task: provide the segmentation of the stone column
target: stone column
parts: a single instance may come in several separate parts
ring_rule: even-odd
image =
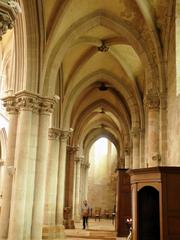
[[[136,127],[134,127],[131,132],[132,140],[133,147],[132,150],[132,168],[135,168],[133,169],[139,168],[140,164],[140,150],[139,152],[140,148],[139,150],[140,144],[140,129]]]
[[[158,166],[160,161],[159,146],[159,110],[160,102],[158,94],[155,93],[151,91],[149,91],[149,92],[145,99],[145,105],[147,110],[148,118],[148,132],[147,136],[148,140],[147,139],[148,145],[148,167],[151,167]]]
[[[76,162],[74,158],[74,169],[73,184],[73,203],[72,216],[74,220],[75,218],[75,204],[76,190]]]
[[[56,223],[56,217],[55,219],[56,213],[56,207],[57,187],[58,167],[59,147],[59,142],[60,130],[55,128],[49,128],[48,137],[49,142],[48,145],[48,163],[47,170],[46,185],[46,189],[45,208],[45,212],[44,221],[45,225],[55,225]]]
[[[80,169],[80,200],[78,200],[82,203],[85,198],[85,194],[84,196],[85,192],[85,164],[84,159],[82,159]]]
[[[140,168],[144,168],[146,167],[145,156],[145,131],[146,130],[142,129],[140,131]]]
[[[74,180],[73,182],[74,174],[74,162],[75,156],[77,152],[79,149],[79,147],[75,147],[69,146],[67,148],[68,156],[67,160],[66,179],[66,187],[67,185],[66,192],[65,203],[67,207],[72,207],[73,205],[73,186]]]
[[[79,222],[80,220],[80,180],[81,164],[81,158],[77,158],[75,159],[76,169],[75,184],[75,197],[74,212],[74,218],[76,222]]]
[[[38,107],[33,109],[32,118],[31,136],[30,149],[30,154],[28,164],[28,174],[27,179],[28,179],[27,183],[26,194],[26,199],[25,216],[26,222],[25,220],[24,233],[24,239],[31,239],[31,233],[32,215],[33,209],[34,195],[35,175],[36,162],[37,152],[38,131],[39,125],[39,106],[36,106]]]
[[[29,93],[24,91],[17,94],[17,105],[19,109],[18,123],[17,130],[16,144],[15,155],[15,167],[13,187],[11,205],[10,219],[8,240],[21,240],[28,239],[24,235],[24,231],[26,224],[27,219],[26,218],[26,195],[27,191],[33,191],[30,186],[29,190],[27,188],[29,165],[29,161],[31,152],[30,150],[31,136],[32,116],[32,112],[35,105],[36,108],[37,101],[36,97]],[[29,206],[29,211],[31,211],[31,206]]]
[[[73,199],[74,175],[74,161],[76,153],[79,149],[79,147],[69,146],[67,146],[67,156],[66,173],[66,178],[65,201],[66,212],[64,221],[64,225],[66,229],[71,229],[75,228],[74,224],[74,220],[72,220]]]
[[[167,93],[165,92],[160,94],[160,127],[159,125],[160,131],[159,149],[161,156],[161,165],[168,165],[167,162],[167,149],[168,151],[167,142]],[[180,119],[179,117],[178,119]],[[178,163],[177,164],[178,166]]]
[[[40,109],[39,123],[38,142],[37,154],[36,167],[35,181],[34,198],[33,212],[32,219],[32,228],[31,232],[32,238],[33,240],[37,240],[42,239],[42,231],[44,216],[45,191],[46,179],[47,170],[48,148],[48,134],[50,115],[52,113],[54,105],[55,102],[51,99],[47,98],[42,98]]]
[[[57,198],[57,219],[57,223],[58,225],[62,225],[63,224],[64,214],[64,210],[65,192],[65,182],[66,164],[66,152],[67,142],[69,135],[69,131],[63,131],[62,129],[60,137],[60,147],[59,158],[59,162],[58,181]]]
[[[8,131],[7,150],[7,158],[5,164],[5,170],[3,179],[3,183],[2,187],[3,191],[1,211],[0,218],[0,239],[2,238],[6,239],[8,237],[9,219],[10,213],[11,197],[12,189],[13,175],[14,163],[15,147],[16,141],[17,121],[17,110],[15,104],[15,98],[13,97],[8,97],[4,99],[3,99],[6,110],[9,114],[9,127]]]
[[[130,167],[130,149],[127,145],[124,150],[125,162],[125,169],[129,169]]]
[[[80,195],[80,200],[81,204],[84,200],[87,200],[88,184],[88,171],[89,165],[84,159],[84,157],[79,158],[81,159],[81,166],[80,181],[81,182],[80,185],[80,191],[81,197]]]
[[[85,189],[84,190],[84,199],[87,200],[88,192],[88,173],[90,165],[89,163],[85,163],[85,178],[84,183],[85,181],[84,185]]]
[[[57,190],[58,170],[58,165],[59,149],[59,145],[60,129],[52,128],[50,128],[48,134],[49,139],[48,150],[48,164],[47,168],[46,187],[45,210],[44,223],[45,225],[43,229],[43,237],[47,239],[54,239],[57,237],[56,224],[56,218]]]
[[[125,157],[123,152],[122,155],[118,154],[120,155],[117,167],[123,169],[125,166]]]

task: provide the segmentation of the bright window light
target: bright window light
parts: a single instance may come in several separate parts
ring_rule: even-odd
[[[98,156],[103,156],[107,154],[108,150],[108,139],[106,138],[102,138],[98,139],[94,144],[95,144],[95,154]]]

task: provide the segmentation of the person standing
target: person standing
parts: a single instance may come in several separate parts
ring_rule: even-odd
[[[87,200],[84,200],[83,203],[81,213],[82,213],[83,223],[83,229],[87,228],[88,226],[88,219],[90,211],[90,209],[88,205]]]

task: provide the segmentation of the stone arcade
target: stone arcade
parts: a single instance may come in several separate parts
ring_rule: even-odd
[[[102,137],[106,137],[115,147],[117,152],[116,171],[118,181],[116,192],[116,229],[118,237],[126,237],[127,233],[125,221],[128,216],[133,218],[132,234],[134,240],[145,240],[148,234],[154,240],[180,240],[180,195],[177,190],[180,183],[180,94],[180,0],[50,0],[0,0],[0,92],[1,96],[0,107],[0,240],[21,240],[66,239],[64,227],[73,228],[80,219],[80,208],[82,200],[88,197],[88,174],[91,164],[88,155],[93,144]],[[155,219],[157,231],[153,233],[152,226],[148,224],[152,216],[146,211],[145,200],[150,195],[149,207],[157,206],[158,212]],[[103,195],[103,187],[98,193]]]

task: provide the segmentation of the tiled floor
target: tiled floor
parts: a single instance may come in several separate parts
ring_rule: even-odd
[[[97,220],[96,222],[94,219],[90,219],[89,222],[88,229],[84,230],[82,228],[82,222],[78,223],[75,224],[76,229],[67,229],[65,230],[67,238],[65,239],[70,240],[81,240],[86,239],[86,240],[90,239],[103,240],[116,240],[114,239],[122,240],[126,240],[126,238],[116,238],[116,234],[114,226],[112,223],[112,220],[108,219],[102,219],[99,221]]]

